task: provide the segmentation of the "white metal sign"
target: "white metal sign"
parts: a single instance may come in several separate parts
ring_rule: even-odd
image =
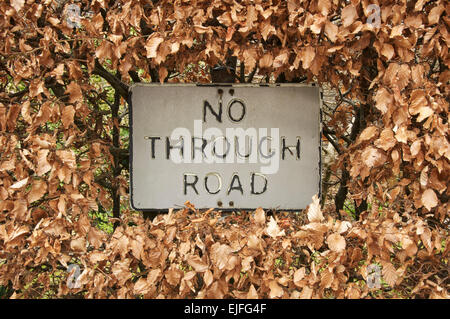
[[[132,207],[137,210],[161,210],[183,206],[186,201],[193,203],[197,208],[250,209],[261,207],[268,209],[297,210],[305,208],[311,201],[311,197],[319,192],[320,184],[320,92],[317,86],[292,85],[261,86],[249,85],[215,85],[209,86],[136,84],[131,89],[130,125],[131,129],[130,173],[131,177],[130,190]]]

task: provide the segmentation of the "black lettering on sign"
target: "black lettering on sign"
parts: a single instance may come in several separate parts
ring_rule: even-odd
[[[184,140],[181,136],[180,139],[177,143],[179,143],[182,145],[176,145],[172,146],[170,143],[170,138],[168,137],[166,137],[166,159],[169,159],[170,157],[170,151],[173,149],[180,149],[181,155],[184,156]],[[181,140],[181,144],[180,142]]]
[[[209,194],[218,194],[222,187],[222,179],[219,173],[207,173],[204,179],[204,183],[205,189]],[[217,178],[218,186],[216,190],[215,191],[211,191],[208,186],[208,179],[210,176],[214,176]]]
[[[265,141],[272,141],[272,137],[268,136],[263,136],[259,144],[259,149],[260,155],[266,159],[268,159],[274,156],[275,152],[273,150],[269,149],[270,150],[270,154],[269,155],[263,154],[263,150],[262,143]],[[266,145],[268,145],[268,142],[266,142]]]
[[[245,155],[240,154],[239,140],[239,136],[235,136],[235,150],[236,156],[240,157],[241,158],[247,158],[251,155],[252,151],[252,142],[253,140],[251,136],[246,136],[245,137],[244,143],[244,147],[245,149],[247,137],[248,137],[249,141],[248,146],[249,144],[249,147],[248,154],[243,154]]]
[[[239,177],[237,173],[234,173],[231,180],[230,186],[228,190],[227,195],[229,195],[232,190],[239,190],[243,196],[243,190],[242,185],[240,181]],[[235,181],[237,181],[238,186],[234,186]]]
[[[198,176],[196,174],[188,173],[184,173],[183,176],[184,195],[187,195],[187,188],[188,186],[192,187],[197,195],[199,194],[195,186],[198,180]],[[188,182],[188,178],[189,176],[192,177],[194,177],[194,181],[192,182]]]
[[[244,102],[240,99],[235,98],[231,100],[228,105],[228,116],[232,122],[240,122],[244,117],[246,113],[246,108]],[[239,107],[236,106],[240,105],[240,112],[240,116],[238,117],[233,116],[232,113],[232,107],[235,106],[235,109]]]
[[[151,158],[154,159],[155,157],[155,142],[156,140],[160,140],[161,138],[157,136],[145,136],[144,139],[148,139],[151,140]]]
[[[300,158],[300,137],[297,137],[297,142],[295,146],[291,145],[292,146],[286,146],[286,137],[283,136],[281,139],[282,141],[282,160],[286,159],[285,158],[285,150],[288,150],[291,155],[294,155],[293,149],[295,149],[296,153],[295,154],[296,159],[299,160]]]
[[[214,110],[209,102],[205,100],[204,102],[203,109],[203,122],[206,122],[206,112],[208,108],[210,111],[215,117],[218,122],[222,123],[222,102],[220,99],[219,103],[219,107],[217,112]]]
[[[224,159],[227,156],[231,146],[229,142],[228,141],[225,136],[219,136],[215,138],[213,142],[213,153],[216,157]],[[226,151],[222,154],[218,154],[216,150],[217,140],[221,138],[223,138],[224,142],[226,142],[227,148],[226,146]],[[222,146],[222,150],[223,152],[223,148]]]
[[[266,176],[260,173],[251,173],[251,194],[258,195],[262,194],[267,190],[267,186],[268,182]],[[264,186],[262,190],[258,192],[258,191],[255,190],[255,177],[257,176],[261,177],[264,181]]]
[[[207,145],[208,141],[204,138],[196,137],[192,137],[192,159],[195,159],[196,157],[196,151],[201,151],[202,155],[202,158],[206,157],[204,151]],[[201,146],[196,146],[196,140],[198,140],[202,141]]]

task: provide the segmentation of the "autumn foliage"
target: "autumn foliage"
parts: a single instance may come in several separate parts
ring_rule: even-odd
[[[450,144],[449,140],[450,64],[450,4],[446,0],[362,0],[341,1],[335,0],[191,0],[91,0],[8,0],[0,2],[0,286],[10,298],[70,297],[111,298],[449,298],[449,214]],[[136,82],[211,82],[210,67],[223,64],[233,56],[240,63],[228,66],[236,82],[315,82],[336,91],[336,102],[323,111],[324,136],[339,155],[330,168],[337,175],[335,200],[321,208],[316,196],[307,210],[299,213],[265,212],[261,210],[224,215],[217,211],[200,212],[188,202],[185,208],[149,220],[128,208],[128,142],[127,99],[129,86]],[[367,286],[367,266],[374,263],[382,267],[382,288],[373,290]],[[67,287],[68,264],[79,264],[82,270],[77,289]],[[79,24],[74,26],[66,11],[70,3],[80,7]],[[348,199],[354,203],[356,214],[351,219],[343,208]],[[377,12],[371,4],[379,8],[379,25],[367,21]],[[114,228],[105,228],[98,214],[103,214]]]

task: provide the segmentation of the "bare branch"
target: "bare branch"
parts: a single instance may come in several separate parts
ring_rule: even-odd
[[[124,83],[121,81],[115,76],[109,72],[101,65],[97,59],[95,61],[95,67],[93,71],[93,73],[98,75],[105,79],[116,91],[116,92],[125,99],[129,98],[128,97],[128,86]]]
[[[342,151],[338,144],[332,137],[330,133],[328,133],[328,129],[324,126],[324,127],[322,131],[324,135],[327,139],[333,146],[339,155],[343,154],[342,153]]]

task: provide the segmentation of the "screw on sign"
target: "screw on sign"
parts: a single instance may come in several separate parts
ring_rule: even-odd
[[[67,268],[69,275],[67,279],[67,287],[71,289],[77,289],[81,287],[81,285],[79,281],[80,271],[81,273],[79,265],[75,264],[70,264]]]

